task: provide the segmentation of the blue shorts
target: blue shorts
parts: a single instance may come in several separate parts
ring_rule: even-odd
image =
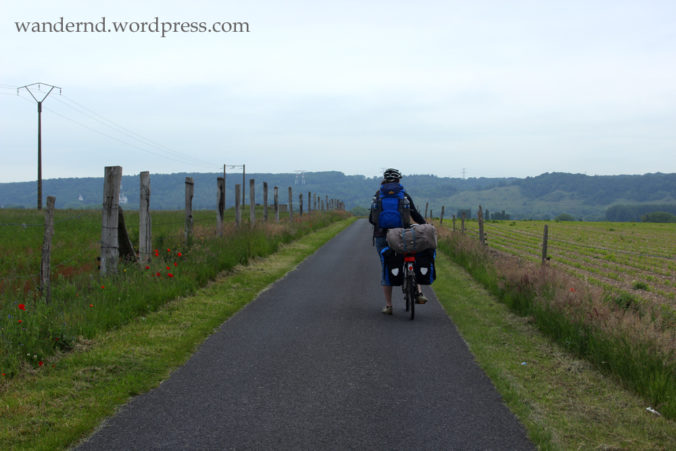
[[[381,263],[381,280],[380,284],[383,286],[390,286],[390,284],[385,281],[383,277],[384,271],[384,262],[383,262],[380,254],[383,249],[388,246],[386,239],[386,237],[375,237],[375,245],[378,253],[378,257]]]

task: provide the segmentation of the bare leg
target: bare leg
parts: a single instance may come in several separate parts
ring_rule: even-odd
[[[386,300],[386,305],[391,307],[392,305],[392,286],[382,286],[383,290]]]

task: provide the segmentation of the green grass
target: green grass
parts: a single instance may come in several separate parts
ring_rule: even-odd
[[[223,238],[216,235],[214,213],[208,212],[211,219],[207,223],[200,220],[206,213],[197,214],[194,242],[189,247],[183,243],[183,212],[159,212],[154,218],[153,235],[156,252],[148,265],[129,264],[120,266],[118,275],[101,277],[94,265],[88,266],[84,262],[95,259],[87,254],[91,249],[94,224],[91,211],[67,223],[81,225],[73,234],[80,242],[73,242],[74,237],[62,230],[55,240],[67,255],[61,257],[82,269],[62,278],[57,271],[52,278],[52,300],[48,305],[35,289],[17,293],[5,291],[0,299],[0,377],[13,377],[26,365],[37,368],[51,355],[57,352],[71,349],[80,337],[88,340],[100,333],[120,326],[158,308],[169,300],[190,294],[207,283],[219,273],[257,257],[271,254],[281,245],[344,217],[341,213],[333,212],[308,216],[278,224],[258,224],[253,228],[246,226],[236,229],[231,223]],[[2,245],[16,250],[23,247],[34,250],[37,244],[26,237],[3,241]],[[13,220],[28,220],[25,216]]]
[[[24,368],[19,377],[0,381],[0,449],[64,449],[84,438],[105,418],[132,396],[149,390],[168,377],[172,370],[184,363],[204,339],[220,324],[253,299],[270,284],[280,278],[337,233],[351,223],[354,219],[345,219],[308,234],[290,244],[281,246],[276,253],[268,257],[251,260],[248,266],[238,266],[219,276],[194,294],[178,298],[111,330],[97,334],[91,339],[78,341],[73,352],[46,358],[43,368]]]
[[[673,329],[664,327],[668,318],[660,314],[659,319],[640,315],[639,300],[631,295],[610,298],[578,281],[556,271],[491,253],[477,241],[457,233],[445,235],[439,242],[439,248],[465,269],[481,284],[514,312],[532,319],[539,329],[568,350],[586,359],[606,374],[618,379],[628,388],[643,396],[646,402],[657,408],[668,418],[676,418],[676,365],[673,347]]]
[[[676,449],[676,422],[648,413],[649,402],[627,390],[612,378],[607,377],[586,360],[577,358],[537,329],[532,317],[517,316],[469,275],[465,270],[450,260],[442,251],[437,256],[437,280],[434,285],[435,293],[458,328],[483,370],[488,374],[508,406],[527,428],[529,436],[540,449]]]

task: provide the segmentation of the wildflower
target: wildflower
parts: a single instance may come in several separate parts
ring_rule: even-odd
[[[101,285],[101,289],[104,289],[104,285]]]
[[[173,278],[173,274],[171,273],[169,273],[167,274],[169,278]]]
[[[575,292],[575,288],[573,287],[571,287],[570,290],[570,292]]]
[[[92,308],[95,306],[92,304],[90,304],[89,307]]]
[[[146,265],[145,268],[146,270],[150,269],[150,266]]]
[[[20,320],[19,318],[18,323],[21,324],[22,322],[21,318]]]
[[[44,362],[43,364],[43,361],[39,361],[38,364],[39,366],[43,366]]]
[[[21,310],[25,311],[26,310],[25,305],[26,304],[20,303],[22,304],[18,304],[18,308]]]
[[[178,266],[177,262],[174,262],[174,266],[177,267]]]
[[[183,255],[181,254],[183,253],[179,252],[176,254],[180,257]]]
[[[165,269],[170,270],[170,267],[168,266],[165,267],[167,268]]]
[[[156,275],[157,277],[161,277],[161,273],[159,272],[157,272]]]

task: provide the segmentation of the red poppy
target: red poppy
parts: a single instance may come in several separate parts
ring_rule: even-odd
[[[570,290],[571,292],[575,292],[575,288],[573,287],[571,287]]]
[[[183,253],[179,252],[176,254],[180,257],[183,255],[181,254]]]
[[[167,252],[171,252],[171,248],[170,250],[168,247]]]
[[[18,304],[18,308],[21,310],[25,311],[26,310],[25,305],[21,303],[22,304]]]
[[[103,286],[102,284],[101,289],[104,289],[104,285]]]
[[[150,266],[145,266],[146,271],[147,270],[150,269]]]
[[[177,263],[175,262],[174,261],[174,266],[177,267]]]
[[[168,273],[168,277],[171,278],[173,278],[173,274],[172,273]]]
[[[43,361],[39,361],[38,364],[39,366],[43,366]]]
[[[94,307],[93,304],[90,304],[89,307],[92,308]]]
[[[161,275],[160,271],[159,273],[158,271],[156,274],[157,277],[160,277]]]
[[[167,268],[165,269],[170,270],[170,267],[168,266],[165,267]]]
[[[19,318],[18,323],[21,324],[22,322],[21,318],[20,320]]]

